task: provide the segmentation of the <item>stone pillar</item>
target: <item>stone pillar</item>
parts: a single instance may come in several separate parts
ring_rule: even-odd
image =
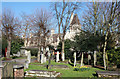
[[[59,51],[57,51],[56,60],[57,63],[59,60]]]
[[[76,65],[76,52],[74,52],[74,68]]]

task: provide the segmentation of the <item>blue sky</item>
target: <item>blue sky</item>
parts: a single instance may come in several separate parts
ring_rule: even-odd
[[[6,8],[8,8],[12,10],[15,14],[15,15],[19,17],[22,12],[25,12],[26,14],[30,14],[34,12],[35,9],[40,8],[49,10],[50,3],[48,2],[3,2],[2,5],[2,10]]]
[[[27,14],[32,14],[37,8],[40,9],[42,8],[43,9],[50,11],[50,4],[52,3],[48,2],[2,2],[2,10],[6,8],[9,9],[10,9],[15,13],[13,14],[17,17],[22,17],[20,16],[22,13],[23,12]],[[82,11],[83,12],[85,8],[83,8],[78,12],[76,13],[80,15],[78,16],[81,21],[82,13],[83,15]],[[55,30],[56,34],[58,30],[57,29],[57,28],[55,29],[56,31]],[[85,5],[85,3],[82,4]]]

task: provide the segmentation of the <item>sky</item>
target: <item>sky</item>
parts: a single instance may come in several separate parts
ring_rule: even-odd
[[[5,9],[9,9],[13,11],[15,16],[21,18],[22,13],[30,14],[34,13],[37,8],[40,9],[41,9],[41,8],[46,10],[49,11],[50,11],[50,8],[51,2],[2,2],[2,11]],[[84,7],[79,13],[78,11],[79,17],[78,15],[79,19],[81,19],[82,15],[83,10],[84,12]],[[55,29],[55,33],[59,32],[58,31],[58,28],[53,28]],[[82,4],[85,5],[85,3]]]
[[[40,8],[48,10],[50,9],[50,3],[48,2],[3,2],[2,5],[2,10],[6,8],[10,9],[14,12],[16,16],[20,16],[21,13],[24,12],[27,14],[29,14],[33,13],[35,9]]]
[[[33,15],[36,9],[41,9],[45,10],[49,12],[50,10],[50,4],[52,3],[48,2],[2,2],[2,12],[4,9],[8,9],[12,10],[15,16],[21,18],[22,13],[25,13],[27,15],[28,13],[28,15],[33,13]],[[55,29],[56,31],[55,32],[57,33],[57,29]]]

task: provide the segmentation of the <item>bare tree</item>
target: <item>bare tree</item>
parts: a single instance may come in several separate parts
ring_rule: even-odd
[[[90,9],[89,7],[89,12],[85,18],[84,22],[84,26],[87,26],[88,29],[86,30],[90,30],[89,31],[94,33],[95,35],[95,32],[99,32],[102,36],[105,36],[105,40],[103,41],[105,41],[103,45],[104,46],[103,49],[103,54],[104,68],[106,71],[107,64],[106,66],[107,62],[106,62],[108,59],[106,51],[107,44],[108,38],[108,34],[111,33],[109,34],[114,35],[117,30],[116,30],[118,26],[118,24],[117,17],[120,15],[117,15],[118,7],[118,2],[107,2],[109,3],[104,2],[104,3],[102,2],[101,4],[100,2],[98,7],[96,4],[98,4],[98,3],[92,4],[94,6],[93,9]],[[92,30],[93,28],[93,32]],[[92,11],[93,10],[95,11]]]
[[[66,32],[69,27],[70,23],[70,19],[72,15],[72,13],[73,13],[78,9],[80,4],[76,2],[72,3],[74,2],[68,2],[64,0],[61,2],[59,2],[53,3],[52,7],[53,5],[53,11],[57,20],[58,29],[59,37],[60,41],[62,41],[62,54],[61,58],[62,56],[62,61],[66,60],[65,59],[64,52],[64,39]],[[60,34],[61,32],[62,34],[63,35]]]
[[[108,36],[109,33],[113,34],[116,30],[118,26],[118,22],[116,22],[118,15],[117,16],[116,12],[118,9],[118,2],[114,2],[110,3],[107,3],[108,7],[106,6],[106,11],[103,12],[104,20],[105,31],[107,31],[103,34],[105,35],[105,39],[103,51],[103,54],[104,66],[105,71],[107,68],[107,67],[108,61],[107,63],[108,57],[107,58],[106,48],[107,44]],[[105,6],[107,4],[103,5]]]
[[[7,57],[9,58],[10,57],[11,45],[12,35],[16,33],[15,32],[17,33],[17,28],[21,27],[20,26],[20,23],[16,17],[15,17],[13,13],[10,9],[6,9],[3,11],[2,18],[2,23],[1,21],[3,29],[3,34],[4,32],[7,37],[8,46],[7,47]]]
[[[21,14],[22,20],[22,24],[21,33],[24,39],[24,46],[26,47],[28,43],[29,38],[33,28],[32,27],[34,26],[31,26],[31,22],[30,19],[31,15],[27,15],[24,13]]]
[[[37,59],[40,63],[40,59],[41,47],[43,47],[43,53],[45,56],[46,51],[47,50],[45,50],[47,45],[47,41],[48,39],[47,38],[50,31],[51,21],[50,22],[51,16],[47,11],[40,9],[42,10],[37,9],[35,13],[31,19],[32,25],[33,26],[36,28],[36,32],[38,37],[38,45],[39,49],[37,57]]]

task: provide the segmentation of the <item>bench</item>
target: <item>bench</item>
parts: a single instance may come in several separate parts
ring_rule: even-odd
[[[120,71],[95,71],[99,78],[100,77],[120,77]]]

